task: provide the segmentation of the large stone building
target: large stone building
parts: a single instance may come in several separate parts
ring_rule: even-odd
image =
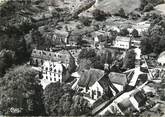
[[[46,51],[47,50],[42,50],[34,49],[32,52],[31,57],[30,64],[36,66],[42,66],[44,62],[45,61],[49,60],[53,62],[60,62],[65,66],[67,67],[69,63],[70,54],[72,54],[72,55],[75,59],[77,61],[78,56],[80,52],[80,49],[73,49],[66,51],[68,50],[55,51],[57,52],[52,51],[52,49],[50,49]]]
[[[52,82],[59,82],[57,81],[62,82],[63,82],[63,76],[66,71],[66,69],[64,65],[60,63],[57,62],[45,61],[42,66],[42,70],[43,80],[46,80]]]
[[[69,61],[69,53],[68,55],[66,51],[55,52],[51,51],[40,50],[34,49],[32,52],[31,57],[31,61],[30,61],[32,65],[39,66],[43,65],[44,61],[49,60],[54,61],[52,62],[57,62],[61,61],[61,63],[65,63],[63,64],[67,65]]]

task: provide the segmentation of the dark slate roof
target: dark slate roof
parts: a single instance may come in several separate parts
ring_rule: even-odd
[[[85,71],[80,74],[81,75],[80,79],[78,83],[78,86],[85,87],[90,87],[91,86],[102,77],[104,76],[104,71],[102,70],[96,69],[92,69],[92,68],[88,70],[83,70]]]
[[[113,72],[112,72],[108,75],[111,82],[114,83],[121,85],[126,85],[127,83],[127,79],[126,74],[119,73]]]
[[[109,81],[107,80],[109,80],[107,76],[106,78],[105,74],[101,79],[98,80],[99,83],[102,87],[104,89],[109,87]]]
[[[134,96],[134,97],[137,101],[138,102],[140,107],[144,105],[146,100],[146,97],[142,91],[137,92]]]

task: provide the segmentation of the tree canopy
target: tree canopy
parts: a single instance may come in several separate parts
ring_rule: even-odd
[[[0,81],[0,93],[1,91],[0,98],[0,111],[1,111],[3,115],[22,115],[26,116],[35,115],[44,115],[44,110],[42,94],[43,92],[42,86],[39,84],[39,80],[37,74],[38,73],[29,67],[25,66],[19,66],[9,71]]]
[[[75,116],[79,116],[89,112],[90,107],[89,109],[88,101],[86,100],[81,96],[76,94],[71,88],[69,84],[61,84],[58,82],[54,83],[49,84],[45,89],[44,94],[45,109],[46,108],[47,115],[56,116],[68,116],[70,115]]]

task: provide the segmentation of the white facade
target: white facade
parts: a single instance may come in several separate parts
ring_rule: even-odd
[[[113,44],[113,48],[114,47],[122,49],[129,49],[130,47],[130,40],[131,42],[130,37],[122,37],[118,36],[117,38],[116,36],[116,39]]]
[[[141,49],[139,48],[135,48],[134,51],[136,54],[135,58],[136,60],[140,60],[141,58]]]
[[[97,82],[99,81],[95,82],[95,84],[90,87],[89,88],[90,97],[95,100],[96,100],[103,95],[104,92],[102,86]]]
[[[42,69],[43,75],[42,73],[43,77],[43,81],[44,80],[51,82],[59,82],[57,81],[62,82],[63,72],[63,65],[60,63],[48,61],[45,61],[42,67]]]

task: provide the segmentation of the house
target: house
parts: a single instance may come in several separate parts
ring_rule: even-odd
[[[96,100],[105,94],[109,97],[111,97],[122,91],[123,91],[124,87],[127,83],[127,79],[125,74],[122,74],[113,72],[108,75],[106,75],[105,76],[104,71],[95,69],[89,69],[91,70],[87,70],[83,73],[82,73],[78,83],[79,89],[81,89],[84,94],[94,100]]]
[[[120,93],[122,90],[123,92],[124,88],[128,82],[126,81],[128,81],[126,75],[127,74],[120,73],[112,72],[108,75],[109,79],[117,89]],[[117,95],[114,93],[117,93],[113,91],[114,95]]]
[[[143,32],[149,31],[148,30],[150,26],[150,22],[148,21],[143,21],[145,22],[140,22],[134,25],[133,26],[132,28],[137,30],[140,36],[144,35],[143,34]]]
[[[82,93],[86,94],[86,96],[91,98],[91,99],[95,100],[100,96],[103,94],[103,89],[97,81],[103,77],[104,76],[104,72],[103,70],[95,69],[92,68],[88,70],[85,70],[80,74],[81,76],[78,82],[79,91],[80,89]]]
[[[104,44],[105,46],[104,42],[108,43],[107,42],[107,41],[111,35],[110,32],[106,32],[101,30],[94,32],[94,47],[102,49],[100,48],[103,48]]]
[[[125,115],[127,113],[131,113],[133,111],[139,111],[140,113],[140,108],[145,105],[146,101],[146,98],[144,94],[141,90],[141,89],[143,86],[143,85],[139,87],[138,88],[128,92],[122,94],[118,97],[113,100],[112,101],[109,105],[103,108],[98,114],[99,115],[105,115],[106,112],[107,114],[107,112],[112,114],[119,115]]]
[[[60,82],[60,83],[64,82],[64,76],[66,72],[66,69],[64,65],[58,62],[46,61],[45,61],[42,66],[41,69],[42,76],[41,83],[41,84],[43,87],[44,88],[49,84],[53,82]]]
[[[165,65],[165,51],[161,53],[158,58],[157,61],[159,63],[163,66]]]
[[[31,56],[31,57],[30,61],[31,65],[38,66],[42,66],[44,61],[49,60],[54,61],[52,62],[57,62],[61,61],[61,63],[67,67],[69,63],[70,53],[69,55],[69,51],[75,59],[77,61],[78,56],[81,50],[79,49],[62,50],[58,51],[54,51],[54,50],[50,48],[51,49],[43,50],[33,49]]]
[[[69,58],[70,56],[68,52],[64,50],[56,52],[54,52],[50,49],[51,50],[43,50],[33,49],[31,56],[31,60],[30,61],[31,65],[39,66],[43,65],[43,62],[47,60],[50,60],[54,62],[58,62],[61,61],[66,67],[69,63]]]
[[[134,87],[138,84],[136,83],[142,82],[143,83],[147,81],[149,77],[148,71],[147,73],[146,73],[142,71],[141,67],[136,67],[136,68],[128,70],[124,72],[127,76],[128,81],[129,79],[129,84],[127,84],[131,87]],[[128,88],[127,90],[129,90]]]
[[[131,40],[131,39],[132,38],[128,37],[117,36],[114,42],[113,41],[113,46],[111,46],[117,48],[122,49],[126,49],[126,50],[130,48]]]
[[[53,34],[53,38],[52,39],[55,44],[55,46],[58,45],[63,45],[68,43],[68,39],[67,38],[69,34],[67,31],[61,30],[55,30]]]
[[[134,38],[132,39],[131,40],[131,47],[139,48],[141,44],[141,40]]]

